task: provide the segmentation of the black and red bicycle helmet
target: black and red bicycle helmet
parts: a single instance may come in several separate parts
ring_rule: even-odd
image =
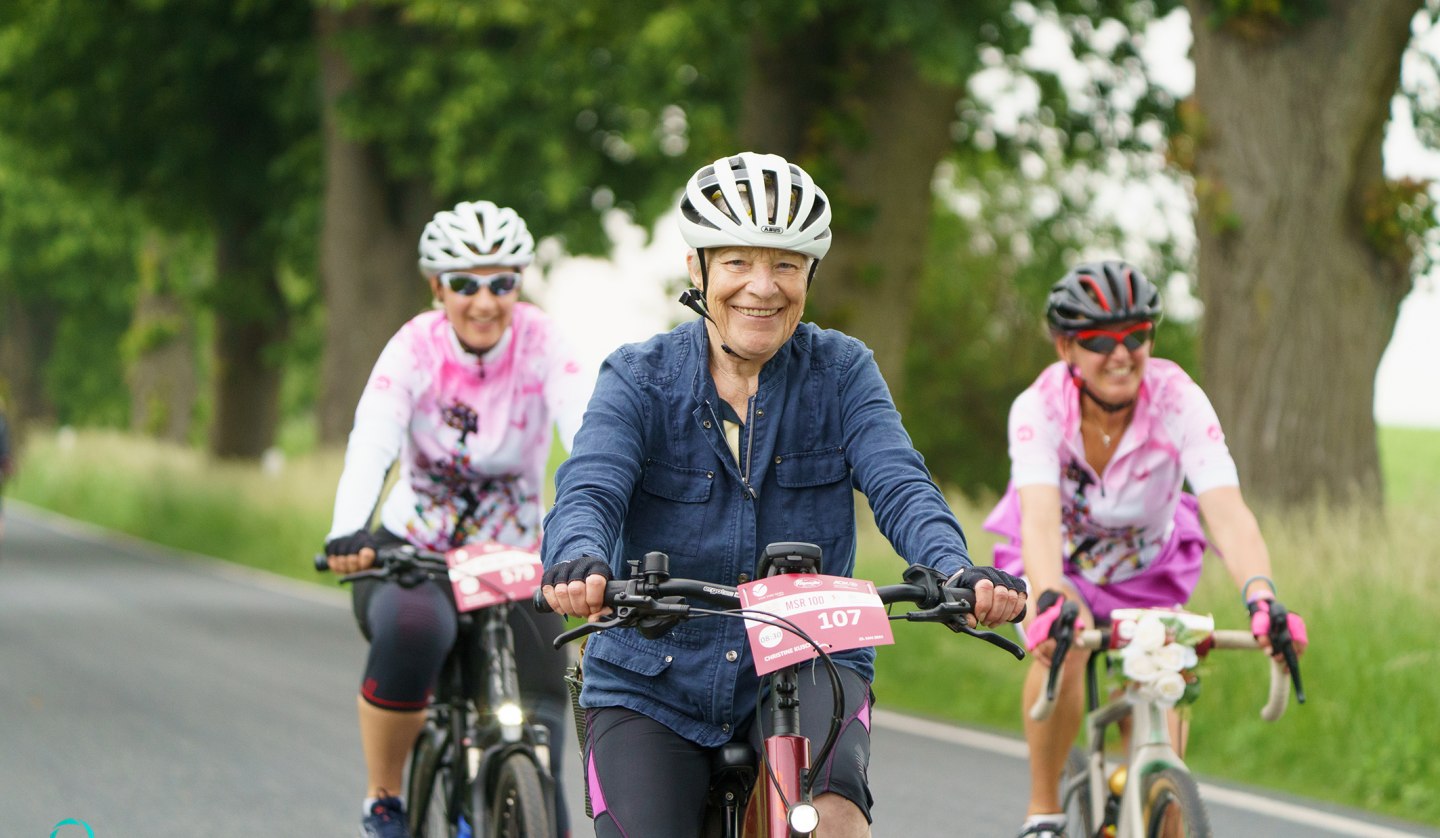
[[[1047,303],[1046,316],[1051,329],[1058,333],[1067,333],[1125,322],[1144,321],[1158,321],[1163,313],[1159,290],[1141,271],[1125,262],[1116,260],[1080,264],[1073,268],[1052,287]]]

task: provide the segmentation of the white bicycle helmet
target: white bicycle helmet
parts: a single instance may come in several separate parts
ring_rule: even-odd
[[[457,203],[453,211],[441,211],[426,225],[419,242],[419,266],[422,273],[431,275],[446,271],[486,266],[527,267],[534,259],[534,240],[524,221],[513,209],[500,207],[489,201]]]
[[[795,251],[821,260],[832,244],[830,229],[831,210],[828,198],[805,171],[777,155],[745,152],[717,160],[697,171],[689,180],[680,202],[680,228],[685,242],[695,249],[729,246],[765,247]]]

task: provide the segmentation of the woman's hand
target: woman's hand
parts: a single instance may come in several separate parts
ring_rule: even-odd
[[[377,556],[375,548],[376,542],[373,534],[367,530],[362,529],[348,535],[336,537],[325,544],[325,552],[329,559],[329,567],[335,573],[348,574],[367,569],[373,565]]]
[[[953,575],[946,585],[953,587],[969,588],[975,592],[975,602],[972,614],[978,624],[992,627],[1008,622],[1017,622],[1024,618],[1027,598],[1026,587],[1023,581],[1012,575],[993,567],[968,567]]]
[[[542,593],[552,609],[561,615],[584,617],[593,621],[609,613],[611,609],[603,604],[607,583],[612,577],[609,565],[604,560],[591,556],[583,556],[578,559],[559,563],[547,569],[542,578]]]
[[[1300,615],[1281,608],[1285,613],[1285,621],[1283,626],[1276,626],[1270,606],[1278,604],[1271,598],[1267,597],[1251,601],[1247,606],[1251,615],[1251,630],[1259,645],[1278,662],[1285,664],[1283,653],[1273,647],[1272,637],[1278,633],[1287,634],[1293,646],[1297,657],[1303,654],[1308,642],[1305,622]]]

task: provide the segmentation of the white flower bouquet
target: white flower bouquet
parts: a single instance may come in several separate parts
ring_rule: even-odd
[[[1198,696],[1199,678],[1195,670],[1199,661],[1195,647],[1214,632],[1213,616],[1158,609],[1120,609],[1111,613],[1113,629],[1119,639],[1121,667],[1130,694],[1171,707],[1192,702]]]

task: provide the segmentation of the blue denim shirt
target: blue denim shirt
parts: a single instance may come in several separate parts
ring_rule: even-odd
[[[870,350],[859,340],[805,323],[764,367],[742,431],[739,464],[725,442],[720,399],[707,365],[708,342],[699,319],[642,343],[623,346],[606,359],[570,456],[556,474],[556,503],[544,522],[542,557],[546,567],[585,555],[607,558],[616,579],[629,578],[627,562],[657,550],[669,554],[671,575],[735,585],[751,580],[765,545],[781,541],[812,542],[823,548],[823,573],[849,577],[854,570],[856,531],[852,486],[867,496],[880,529],[903,558],[952,573],[970,564],[964,533],[908,436]],[[724,744],[753,715],[759,687],[741,619],[709,618],[683,623],[658,640],[645,639],[635,630],[612,630],[591,637],[586,649],[583,706],[621,706],[652,717],[703,747]],[[874,649],[838,653],[834,659],[872,680]]]

